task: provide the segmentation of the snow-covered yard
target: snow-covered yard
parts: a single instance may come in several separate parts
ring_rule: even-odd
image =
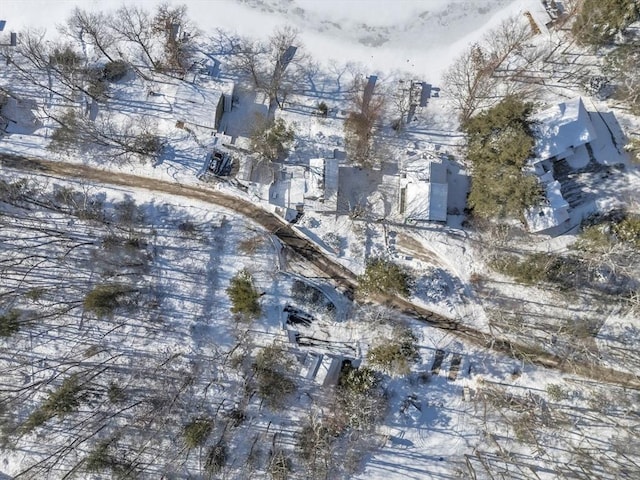
[[[0,138],[0,155],[15,155],[13,162],[0,163],[0,315],[0,420],[0,478],[248,478],[475,479],[636,478],[638,474],[637,410],[638,318],[610,281],[636,272],[606,270],[573,289],[519,283],[491,268],[496,258],[534,253],[551,255],[570,252],[584,218],[638,205],[640,176],[624,149],[627,134],[640,126],[638,118],[585,91],[584,82],[598,71],[599,58],[564,42],[566,32],[546,29],[538,0],[324,0],[185,1],[200,31],[195,62],[181,75],[149,67],[129,43],[116,53],[135,58],[125,77],[106,84],[107,95],[98,102],[66,84],[64,73],[32,62],[4,45],[0,80],[4,134]],[[539,108],[539,163],[531,167],[546,185],[547,203],[535,210],[535,219],[556,209],[558,225],[542,222],[534,228],[551,235],[531,235],[518,226],[469,227],[465,211],[470,179],[452,88],[442,75],[470,45],[487,43],[508,17],[519,25],[540,27],[504,71],[523,69],[541,82],[525,89]],[[474,339],[361,298],[280,243],[277,234],[204,196],[214,191],[255,204],[255,216],[265,212],[290,221],[293,230],[316,245],[323,256],[359,275],[371,259],[386,258],[406,269],[412,275],[411,305],[456,321],[474,332]],[[295,85],[277,102],[233,69],[234,32],[264,39],[284,24],[298,29]],[[52,45],[74,6],[102,12],[120,7],[120,2],[4,0],[0,12],[0,43],[12,32],[45,27],[41,48]],[[98,168],[115,176],[127,174],[170,182],[182,188],[178,195],[162,194],[149,185],[118,187],[15,168],[16,159],[29,157]],[[400,326],[410,330],[417,356],[401,373],[384,370],[380,385],[344,396],[351,368],[372,366],[370,350],[396,343]],[[374,169],[348,162],[345,123],[367,81],[373,103],[384,104],[374,130]],[[285,158],[267,162],[250,153],[256,122],[269,114],[291,126],[295,136]],[[228,290],[235,275],[244,270],[255,288],[262,313],[250,322],[233,313]],[[563,130],[556,111],[585,102],[577,117],[589,125],[562,137],[581,137],[544,156],[544,138],[557,141],[545,128]],[[548,65],[523,65],[522,50],[548,52]],[[162,141],[159,155],[145,155],[131,138]],[[231,175],[212,175],[215,154],[233,160]],[[87,68],[102,67],[101,55],[82,39]],[[133,0],[126,5],[155,9],[155,1]],[[403,104],[406,93],[421,100],[410,107]],[[77,135],[69,147],[63,135]]]

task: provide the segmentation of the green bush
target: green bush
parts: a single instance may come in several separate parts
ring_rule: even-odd
[[[206,418],[195,418],[184,427],[183,436],[185,444],[189,449],[195,448],[205,443],[210,434],[213,429],[213,420]]]
[[[518,282],[529,285],[534,285],[542,283],[552,283],[566,289],[574,286],[579,273],[583,270],[580,260],[572,256],[563,256],[555,254],[545,253],[534,253],[524,257],[520,257],[513,255],[507,255],[497,258],[490,262],[491,268],[498,272],[511,277]]]
[[[368,394],[379,386],[381,380],[377,372],[371,368],[365,367],[356,368],[350,367],[346,367],[341,374],[339,383],[339,387],[344,389],[351,393],[362,394]]]
[[[288,151],[293,142],[295,135],[293,128],[287,124],[283,119],[277,119],[272,123],[261,117],[257,117],[254,126],[253,131],[250,138],[252,150],[260,156],[268,161],[272,161],[285,158]]]
[[[283,407],[287,396],[296,390],[296,384],[288,376],[290,368],[288,363],[289,358],[284,349],[276,345],[273,345],[262,348],[257,355],[253,367],[257,377],[258,391],[261,396],[271,408],[278,409]]]
[[[116,82],[123,78],[126,74],[128,72],[129,66],[125,61],[121,60],[117,60],[106,63],[103,69],[103,76],[105,80],[112,82]]]
[[[105,284],[97,286],[87,294],[83,302],[85,311],[95,314],[98,317],[107,317],[113,315],[115,310],[127,304],[128,297],[134,290],[131,286],[120,284]]]
[[[318,108],[317,106],[319,112],[322,117],[327,117],[329,109],[327,105],[324,101],[322,101],[318,104]]]
[[[636,249],[640,247],[640,216],[631,214],[618,212],[618,215],[614,215],[606,219],[600,219],[599,223],[595,223],[584,227],[573,247],[576,250],[592,253],[603,253],[607,252],[615,245],[619,243],[625,243]]]
[[[611,248],[615,241],[610,232],[610,225],[604,224],[606,225],[590,225],[583,228],[578,238],[572,247],[576,250],[584,252],[595,253],[599,253],[604,252]]]
[[[230,285],[226,291],[232,303],[231,312],[243,315],[247,318],[257,318],[261,313],[261,308],[259,302],[260,295],[253,286],[252,276],[245,268],[236,274],[231,280]]]
[[[126,399],[126,393],[124,389],[115,382],[111,382],[108,386],[107,392],[107,396],[110,402],[114,404],[123,403]]]
[[[372,367],[391,375],[405,375],[409,372],[411,364],[419,359],[417,343],[417,338],[410,329],[400,329],[396,331],[391,339],[370,349],[367,354],[367,360]]]
[[[464,122],[463,128],[468,138],[467,155],[472,164],[471,175],[471,187],[468,198],[468,205],[473,214],[481,218],[522,217],[525,209],[537,203],[541,197],[541,188],[536,177],[524,174],[523,168],[531,154],[535,142],[529,118],[533,108],[532,103],[526,103],[515,97],[507,97],[496,106]]]
[[[85,467],[88,472],[99,472],[108,468],[111,468],[115,461],[110,452],[111,440],[99,442],[90,452],[84,460]]]
[[[76,410],[87,397],[86,386],[81,383],[78,375],[72,375],[65,379],[60,387],[50,393],[44,403],[31,414],[23,426],[24,431],[28,432],[43,424],[55,416],[62,417]]]
[[[47,148],[48,148],[55,152],[67,152],[76,147],[81,143],[82,139],[80,132],[81,122],[73,109],[68,108],[58,120],[59,126],[52,131],[51,136],[51,141]]]
[[[29,290],[25,293],[25,297],[32,301],[36,302],[41,299],[45,292],[45,289],[40,287],[34,287]]]
[[[136,468],[131,462],[118,458],[115,449],[115,444],[117,437],[99,441],[84,459],[84,465],[87,472],[96,473],[108,470],[112,472],[114,478],[123,479],[138,478],[138,472]]]
[[[129,149],[134,153],[144,156],[154,158],[161,154],[164,147],[164,142],[160,136],[150,133],[143,133],[136,135]]]
[[[613,229],[618,239],[631,245],[635,248],[640,248],[640,216],[626,216],[621,222],[615,225]]]
[[[367,262],[364,274],[358,277],[358,291],[365,296],[376,294],[401,295],[407,298],[410,294],[410,288],[412,284],[412,280],[407,271],[398,265],[381,258],[375,258]]]
[[[19,319],[21,314],[19,310],[14,309],[0,315],[0,337],[9,337],[19,331],[21,325]]]
[[[70,71],[74,70],[80,66],[82,62],[81,57],[68,46],[63,49],[55,49],[51,56],[50,60],[52,64],[58,66],[62,70],[66,70]]]
[[[568,396],[564,389],[560,385],[554,384],[548,384],[546,387],[546,391],[550,399],[557,402],[561,401],[569,397]]]

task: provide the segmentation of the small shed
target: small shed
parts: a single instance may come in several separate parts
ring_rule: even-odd
[[[203,76],[199,84],[194,84],[183,82],[177,87],[174,97],[173,106],[173,112],[177,120],[185,125],[190,125],[223,132],[222,118],[223,114],[231,110],[234,87],[233,82],[216,80]]]
[[[304,210],[306,181],[306,170],[304,166],[294,165],[283,165],[275,173],[273,182],[269,188],[269,203],[277,207],[277,212],[286,220],[293,223],[299,218]]]

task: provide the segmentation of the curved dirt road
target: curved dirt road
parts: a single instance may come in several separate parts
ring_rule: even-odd
[[[287,224],[274,215],[247,201],[210,188],[198,186],[185,186],[177,183],[129,174],[117,173],[89,166],[0,153],[0,164],[9,168],[48,175],[89,180],[111,185],[145,189],[198,200],[227,208],[249,218],[278,237],[290,251],[300,256],[325,273],[334,284],[354,293],[357,283],[357,277],[351,271],[329,258],[312,242],[301,236]],[[544,367],[557,369],[567,373],[577,374],[602,382],[616,384],[629,388],[640,389],[640,377],[593,364],[575,364],[566,362],[558,356],[528,346],[490,337],[488,334],[414,304],[403,298],[389,295],[379,295],[375,301],[438,328],[450,331],[465,341],[522,359]]]

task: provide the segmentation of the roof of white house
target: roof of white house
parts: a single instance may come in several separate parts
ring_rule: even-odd
[[[446,166],[442,163],[435,162],[431,162],[429,166],[429,179],[430,183],[435,184],[447,184],[447,170]]]
[[[337,159],[314,158],[309,160],[309,168],[307,175],[305,199],[311,200],[310,204],[313,209],[317,211],[335,211],[337,208],[338,184],[339,164]]]
[[[429,220],[434,221],[447,221],[447,207],[448,185],[444,184],[429,183]]]
[[[569,219],[569,204],[562,196],[560,183],[556,180],[554,180],[551,172],[548,172],[539,178],[545,189],[546,204],[536,206],[529,209],[525,212],[525,216],[529,231],[534,232],[542,232],[562,224]]]
[[[231,95],[233,88],[233,83],[229,81],[225,81],[214,79],[207,77],[200,77],[199,83],[193,83],[181,82],[177,87],[173,96],[172,112],[177,120],[211,129],[215,128],[215,119],[218,103],[224,94]]]
[[[419,221],[447,221],[447,199],[448,195],[447,172],[446,167],[443,163],[431,162],[429,169],[430,176],[428,180],[424,179],[414,173],[408,173],[405,186],[405,217],[410,220]]]
[[[315,158],[309,160],[309,168],[306,186],[306,197],[312,199],[322,198],[324,196],[325,174],[325,162],[323,158]]]
[[[303,166],[291,165],[281,166],[281,169],[275,173],[273,182],[270,188],[269,202],[274,205],[287,209],[296,209],[297,205],[304,205],[305,183],[305,169]]]
[[[580,97],[556,105],[533,116],[533,120],[538,123],[535,127],[537,140],[534,148],[534,152],[537,159],[544,160],[553,157],[566,157],[572,153],[573,148],[592,141],[596,138],[596,133],[588,113]]]

